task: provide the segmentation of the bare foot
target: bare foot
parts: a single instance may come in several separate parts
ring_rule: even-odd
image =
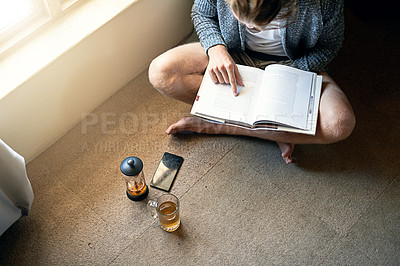
[[[187,131],[199,133],[210,134],[217,134],[240,135],[246,135],[256,137],[263,138],[263,135],[259,135],[257,131],[252,132],[252,134],[249,134],[249,130],[231,126],[227,126],[222,124],[211,123],[197,117],[184,117],[177,122],[169,126],[165,133],[168,134],[176,134],[180,132]],[[282,153],[282,157],[286,164],[289,164],[293,162],[292,154],[294,150],[295,145],[290,143],[278,142],[277,143]],[[267,137],[263,139],[268,139]]]
[[[229,134],[226,132],[222,132],[222,131],[226,131],[226,126],[224,130],[224,126],[220,124],[211,123],[199,118],[195,117],[186,117],[182,118],[177,122],[169,126],[167,130],[164,132],[167,134],[175,134],[180,132],[187,131],[199,133],[212,134]]]
[[[282,157],[286,164],[289,164],[293,162],[292,154],[294,150],[295,145],[290,143],[277,142],[278,145],[282,153]]]

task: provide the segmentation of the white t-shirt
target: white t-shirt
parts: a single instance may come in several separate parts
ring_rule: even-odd
[[[246,47],[251,50],[262,53],[278,56],[286,56],[282,44],[280,31],[279,27],[279,23],[269,23],[275,26],[268,26],[260,31],[256,29],[246,26],[245,38],[246,42]]]

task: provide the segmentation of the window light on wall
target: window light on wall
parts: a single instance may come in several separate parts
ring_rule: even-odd
[[[67,10],[79,1],[81,2],[85,0],[0,0],[0,54],[47,23],[60,17],[67,12]]]

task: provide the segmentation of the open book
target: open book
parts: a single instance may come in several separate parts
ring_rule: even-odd
[[[322,81],[322,77],[314,73],[301,70],[292,67],[276,64],[267,66],[265,70],[241,65],[237,65],[244,84],[244,86],[238,86],[238,96],[234,97],[230,84],[217,84],[213,83],[208,73],[205,74],[191,111],[191,114],[206,119],[211,122],[220,123],[256,130],[262,129],[275,130],[315,135],[317,124],[317,120]]]

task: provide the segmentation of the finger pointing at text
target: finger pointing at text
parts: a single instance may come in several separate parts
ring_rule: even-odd
[[[208,74],[209,72],[211,78],[214,83],[231,84],[232,88],[233,95],[236,96],[238,95],[237,90],[237,85],[244,86],[243,82],[240,75],[237,67],[234,61],[223,45],[218,45],[211,47],[208,51],[209,59],[209,63],[207,68]]]

